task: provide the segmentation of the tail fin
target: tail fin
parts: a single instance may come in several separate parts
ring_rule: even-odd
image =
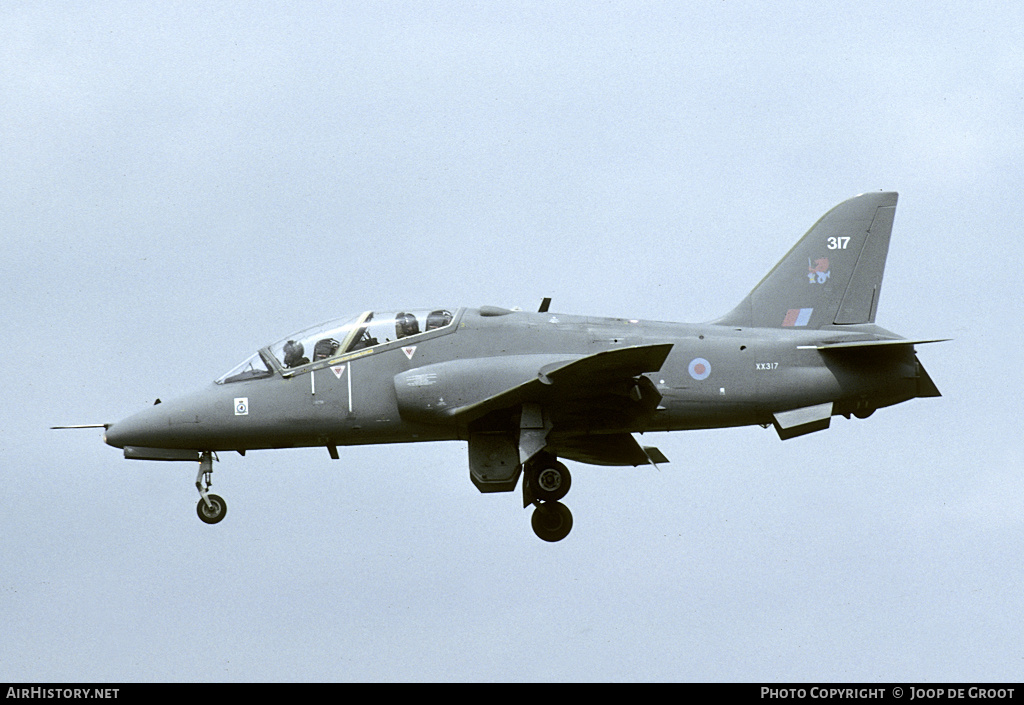
[[[799,327],[815,329],[835,324],[874,323],[898,195],[894,192],[861,194],[836,206],[821,218],[733,311],[715,322],[722,325],[764,327]]]

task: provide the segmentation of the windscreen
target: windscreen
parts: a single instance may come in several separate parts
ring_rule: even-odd
[[[216,384],[223,384],[267,377],[273,374],[259,353],[256,353],[251,356],[216,380]]]

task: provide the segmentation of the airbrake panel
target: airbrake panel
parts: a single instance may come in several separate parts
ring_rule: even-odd
[[[829,428],[833,405],[831,401],[822,404],[781,412],[776,412],[773,416],[774,425],[781,440],[785,440]]]

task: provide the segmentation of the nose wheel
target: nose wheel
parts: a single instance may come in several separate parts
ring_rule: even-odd
[[[212,494],[207,494],[206,498],[200,499],[197,505],[197,513],[199,517],[204,523],[211,524],[215,524],[221,521],[226,514],[226,503],[220,495]]]
[[[567,495],[571,485],[571,476],[565,465],[557,461],[555,457],[546,453],[540,453],[528,462],[525,467],[523,490],[524,498],[524,507],[534,503],[535,507],[531,520],[531,525],[536,535],[544,541],[556,542],[565,538],[571,530],[573,523],[573,518],[569,509],[559,501]]]
[[[197,514],[204,523],[215,524],[223,520],[226,514],[226,503],[223,498],[218,495],[209,493],[209,489],[212,484],[212,471],[213,453],[206,451],[201,454],[199,472],[197,476],[195,485],[200,495],[200,499],[197,505]]]

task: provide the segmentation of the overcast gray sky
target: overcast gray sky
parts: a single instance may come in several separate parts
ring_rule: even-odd
[[[1024,665],[1024,582],[1020,413],[1021,350],[1020,255],[1024,217],[1024,9],[1012,2],[725,2],[4,3],[0,11],[0,329],[6,348],[0,391],[0,681],[385,680],[628,680],[1019,681]],[[261,346],[310,324],[372,308],[499,305],[532,308],[551,295],[552,311],[700,322],[726,313],[824,212],[847,197],[877,188],[901,192],[877,322],[908,337],[953,337],[918,352],[944,397],[917,400],[786,443],[760,427],[648,436],[673,462],[658,471],[572,465],[574,532],[557,545],[535,539],[518,494],[480,495],[469,481],[465,443],[347,448],[336,462],[322,449],[223,454],[213,486],[230,504],[227,519],[213,528],[198,522],[192,465],[126,461],[94,431],[49,431],[52,424],[116,421],[154,402],[205,385]]]

